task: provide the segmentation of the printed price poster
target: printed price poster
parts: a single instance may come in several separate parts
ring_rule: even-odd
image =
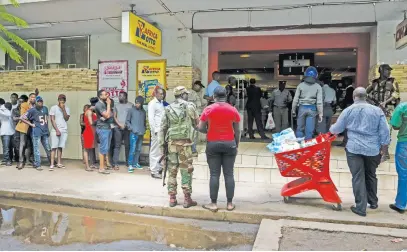
[[[98,70],[98,90],[104,90],[108,92],[110,96],[114,101],[116,103],[118,103],[119,92],[128,92],[128,60],[116,60],[114,61],[99,61]]]
[[[146,106],[149,103],[153,97],[153,91],[156,86],[161,85],[167,91],[166,74],[166,60],[140,60],[136,62],[137,66],[136,89],[136,96],[140,95],[144,97]],[[145,136],[144,134],[144,139],[143,143],[149,144],[150,140],[150,135],[149,126],[147,120],[147,130]],[[146,112],[148,112],[147,108]]]

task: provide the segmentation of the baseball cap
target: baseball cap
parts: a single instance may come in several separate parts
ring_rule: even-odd
[[[43,101],[43,98],[41,96],[37,96],[36,98],[36,102]]]
[[[66,101],[66,96],[64,94],[60,94],[58,97],[58,101],[60,99],[65,99]]]
[[[192,84],[194,85],[198,85],[202,87],[202,88],[206,88],[205,87],[201,82],[202,81],[196,81]]]
[[[189,94],[189,91],[183,86],[179,86],[175,88],[174,91],[174,95],[176,96],[181,95],[185,93]]]

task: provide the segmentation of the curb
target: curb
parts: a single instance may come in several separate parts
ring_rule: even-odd
[[[224,210],[219,210],[216,214],[199,207],[184,209],[181,205],[173,208],[162,206],[152,206],[111,201],[94,200],[90,199],[78,198],[66,196],[52,195],[14,191],[0,190],[0,198],[7,199],[20,200],[44,203],[99,210],[127,213],[169,217],[194,219],[214,221],[221,221],[239,223],[256,224],[260,224],[263,219],[278,220],[294,220],[340,224],[345,224],[380,227],[403,229],[407,229],[407,223],[394,223],[386,221],[360,220],[350,220],[345,218],[335,217],[329,218],[310,216],[306,214],[297,214],[291,215],[276,213],[269,214],[252,212],[236,211],[231,212]]]

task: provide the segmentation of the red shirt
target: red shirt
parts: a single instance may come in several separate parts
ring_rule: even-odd
[[[201,115],[200,120],[204,122],[208,122],[208,127],[207,140],[211,142],[214,141],[234,141],[234,134],[233,123],[240,123],[240,116],[236,108],[227,103],[223,102],[219,102],[209,106],[205,108]]]

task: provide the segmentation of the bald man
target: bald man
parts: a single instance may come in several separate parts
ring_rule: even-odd
[[[336,123],[330,127],[331,134],[340,134],[347,129],[348,139],[345,150],[346,150],[347,162],[352,175],[352,186],[356,205],[351,207],[351,211],[356,214],[362,216],[366,216],[366,210],[368,202],[372,210],[378,207],[376,170],[380,164],[388,154],[388,146],[390,142],[390,134],[385,115],[381,109],[366,102],[367,94],[366,89],[359,87],[354,90],[353,94],[354,104],[344,110],[339,117]]]

